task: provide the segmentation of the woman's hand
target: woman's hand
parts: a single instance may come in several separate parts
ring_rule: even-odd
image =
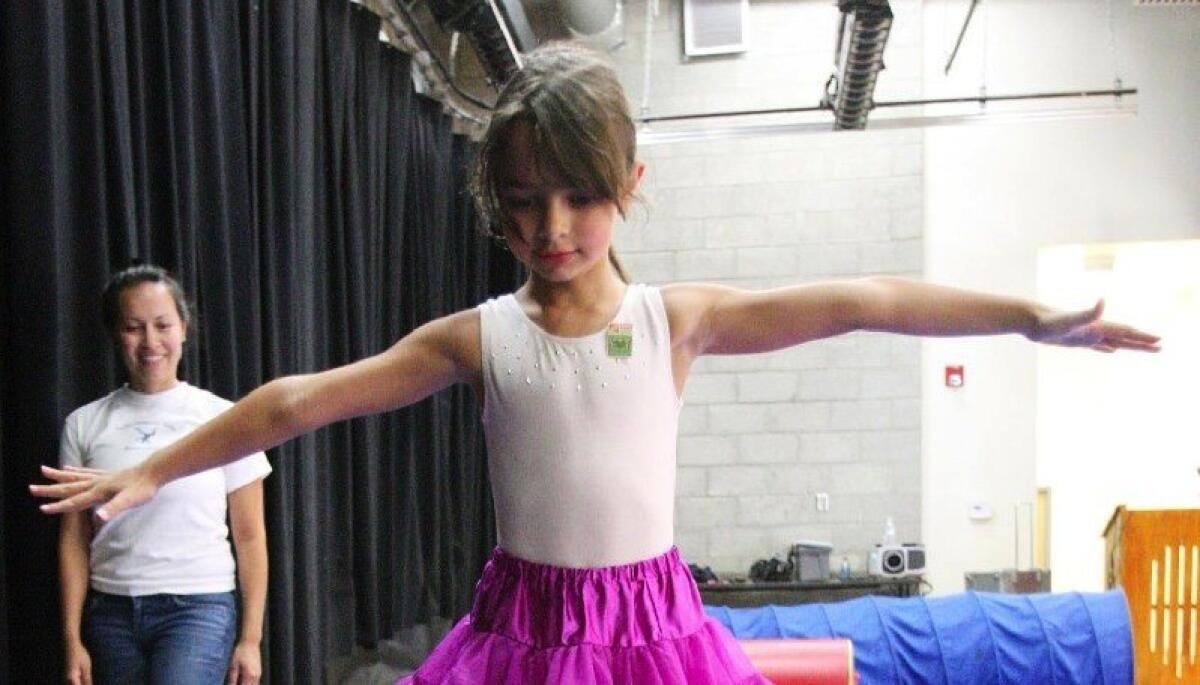
[[[1143,332],[1126,325],[1101,320],[1104,308],[1104,301],[1100,300],[1091,309],[1073,312],[1065,312],[1048,309],[1038,313],[1036,325],[1030,339],[1039,342],[1074,347],[1088,347],[1101,352],[1110,353],[1122,349],[1156,352],[1160,349],[1158,336]]]
[[[102,505],[95,513],[101,520],[108,521],[123,511],[146,502],[157,492],[158,486],[154,479],[139,466],[110,472],[100,470],[69,466],[64,469],[41,466],[43,475],[57,483],[50,485],[30,484],[30,490],[35,496],[61,500],[40,507],[44,513],[53,514],[84,510],[98,504]]]
[[[239,641],[235,647],[229,668],[227,681],[228,685],[259,685],[262,672],[260,644],[255,643]]]
[[[67,645],[66,656],[65,682],[69,685],[92,685],[90,654],[81,642],[76,642]]]

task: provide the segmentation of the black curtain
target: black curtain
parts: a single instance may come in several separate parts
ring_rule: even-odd
[[[56,461],[58,431],[68,411],[112,390],[122,373],[98,320],[98,295],[108,276],[137,257],[174,270],[199,307],[180,372],[188,381],[234,400],[271,377],[323,369],[378,352],[426,320],[477,304],[492,293],[510,290],[520,278],[514,261],[478,233],[465,186],[474,146],[456,134],[438,105],[414,92],[408,57],[378,42],[379,18],[345,1],[47,2],[0,3],[0,199],[4,228],[0,240],[0,487],[0,640],[0,682],[58,682],[61,678],[61,642],[56,579],[56,519],[40,515],[25,486],[38,479],[38,464]],[[375,643],[405,625],[461,614],[495,533],[476,401],[469,389],[457,387],[400,412],[343,423],[291,441],[269,454],[275,471],[265,484],[271,570],[264,660],[271,683],[323,682],[329,659]]]

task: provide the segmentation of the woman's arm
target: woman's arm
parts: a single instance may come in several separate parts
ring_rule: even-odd
[[[1104,352],[1119,349],[1156,350],[1158,338],[1126,326],[1100,320],[1102,305],[1080,312],[1061,312],[1030,301],[935,285],[898,277],[874,277],[857,280],[826,282],[755,292],[714,285],[686,284],[662,289],[671,320],[673,343],[697,355],[765,352],[857,330],[867,330],[931,336],[956,336],[1018,333],[1036,341],[1090,347]]]
[[[227,682],[233,685],[258,685],[262,674],[261,655],[261,642],[268,581],[268,560],[263,505],[263,481],[258,479],[231,492],[227,495],[231,531],[236,558],[241,602],[239,635],[231,660]]]
[[[90,656],[83,644],[81,636],[83,608],[89,585],[89,552],[92,533],[88,512],[71,512],[64,516],[60,524],[58,549],[60,593],[65,654],[66,682],[72,685],[91,685],[91,667]]]
[[[351,364],[319,373],[287,377],[272,381],[252,392],[228,410],[133,468],[101,475],[43,467],[43,473],[58,484],[30,486],[36,496],[62,499],[41,507],[47,513],[78,511],[102,502],[96,516],[107,521],[123,510],[146,501],[166,482],[230,462],[251,453],[271,448],[290,438],[339,420],[406,406],[456,382],[469,382],[478,377],[480,364],[479,317],[477,310],[468,310],[425,324],[382,353]]]

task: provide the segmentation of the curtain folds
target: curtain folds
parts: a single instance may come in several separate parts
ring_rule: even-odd
[[[0,240],[0,487],[0,611],[0,682],[61,682],[61,644],[56,575],[56,520],[40,515],[24,486],[38,478],[38,464],[55,462],[60,424],[69,411],[112,390],[121,380],[120,367],[99,324],[98,298],[107,277],[135,257],[161,264],[177,274],[199,309],[180,372],[188,381],[234,400],[275,376],[319,370],[377,353],[421,323],[514,288],[520,275],[514,261],[474,228],[475,215],[465,189],[474,146],[455,134],[439,106],[414,92],[408,57],[378,42],[379,18],[344,0],[65,3],[0,3],[0,203],[5,221]],[[456,387],[405,410],[335,425],[292,441],[269,453],[275,470],[266,485],[270,580],[264,660],[269,683],[323,683],[328,660],[436,615],[455,617],[467,611],[471,589],[495,536],[477,402],[468,388]]]

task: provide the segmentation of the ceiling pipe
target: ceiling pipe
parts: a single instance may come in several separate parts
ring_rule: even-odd
[[[909,107],[931,105],[978,103],[981,107],[990,102],[1006,102],[1027,100],[1080,99],[1111,96],[1119,105],[1120,97],[1128,95],[1137,95],[1137,88],[1118,88],[1116,89],[1099,89],[996,95],[966,96],[888,101],[872,101],[874,108]],[[815,106],[708,112],[687,114],[640,117],[637,122],[644,124],[702,119],[820,112],[830,109],[824,103]]]
[[[872,130],[924,128],[978,124],[1000,124],[1045,122],[1129,116],[1137,116],[1137,107],[1129,105],[1115,105],[1106,107],[1091,107],[998,113],[994,112],[906,117],[879,117],[873,121]],[[674,131],[640,130],[637,139],[639,147],[651,145],[799,134],[828,134],[828,122],[798,122],[800,123],[769,124]]]

